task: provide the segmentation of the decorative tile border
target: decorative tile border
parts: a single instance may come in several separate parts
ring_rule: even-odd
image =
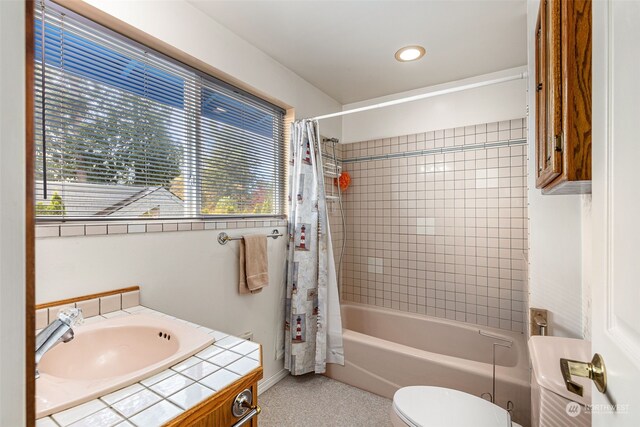
[[[97,294],[91,298],[83,297],[78,297],[77,300],[68,300],[43,304],[36,311],[36,330],[38,331],[46,326],[56,318],[60,310],[66,308],[82,308],[84,320],[98,316],[113,317],[112,313],[116,313],[140,305],[140,290],[136,287],[132,287],[117,293],[111,294],[113,291],[102,294]]]
[[[459,152],[473,150],[484,150],[492,148],[506,147],[520,145],[527,145],[527,139],[519,139],[515,140],[508,140],[496,142],[468,145],[459,145],[448,147],[434,148],[430,149],[401,152],[370,156],[364,156],[339,160],[343,163],[348,164],[348,163],[363,162],[401,158],[421,156]]]
[[[36,238],[63,237],[96,236],[164,232],[193,231],[271,227],[282,227],[287,226],[287,219],[279,219],[249,220],[211,220],[189,221],[161,221],[126,223],[119,222],[115,223],[85,224],[72,223],[68,224],[37,224],[36,229]]]

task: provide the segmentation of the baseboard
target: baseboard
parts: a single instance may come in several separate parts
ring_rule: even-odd
[[[289,370],[283,369],[271,377],[270,377],[263,380],[258,383],[258,395],[259,395],[266,391],[270,388],[289,375]]]

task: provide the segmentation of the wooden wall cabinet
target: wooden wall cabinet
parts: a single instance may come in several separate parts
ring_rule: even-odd
[[[578,194],[591,192],[591,57],[592,32],[591,0],[541,0],[536,30],[535,60],[536,120],[535,126],[536,160],[536,187],[542,189],[543,194]]]

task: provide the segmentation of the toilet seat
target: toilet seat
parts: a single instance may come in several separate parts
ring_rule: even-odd
[[[411,427],[512,427],[509,412],[481,398],[456,390],[438,387],[424,386],[410,386],[399,389],[395,394],[393,400],[393,411],[404,423]]]

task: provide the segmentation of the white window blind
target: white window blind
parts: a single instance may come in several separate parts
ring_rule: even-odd
[[[173,219],[218,216],[280,216],[284,214],[285,194],[285,145],[283,139],[283,110],[124,38],[57,6],[47,3],[44,9],[37,6],[35,63],[36,73],[36,213],[38,220]]]

